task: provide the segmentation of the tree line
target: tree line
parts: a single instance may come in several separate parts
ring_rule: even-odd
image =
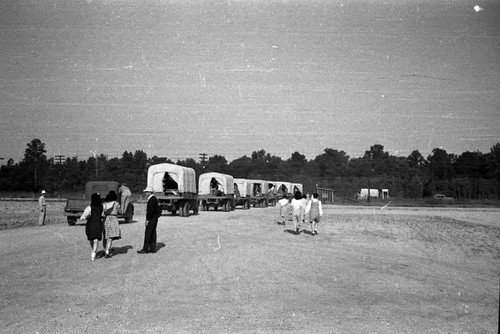
[[[146,184],[148,167],[153,164],[162,163],[172,163],[193,168],[197,176],[206,172],[218,172],[231,175],[236,178],[282,181],[302,183],[305,191],[312,192],[318,187],[334,189],[337,197],[352,198],[361,188],[380,189],[388,189],[391,197],[397,196],[405,198],[421,198],[440,193],[459,199],[500,199],[500,143],[495,144],[488,153],[466,151],[458,156],[440,148],[433,149],[432,154],[426,158],[416,149],[407,157],[393,156],[384,151],[384,146],[375,143],[362,157],[352,158],[343,151],[329,148],[324,149],[323,153],[308,161],[302,153],[294,152],[289,159],[284,160],[263,150],[253,152],[249,157],[245,155],[230,162],[223,156],[215,155],[199,161],[190,158],[174,162],[167,157],[148,157],[144,151],[138,150],[133,153],[125,151],[120,158],[109,158],[104,154],[92,156],[85,160],[72,157],[57,161],[46,156],[45,144],[40,139],[34,139],[27,145],[23,160],[16,164],[11,158],[0,169],[0,189],[4,192],[24,191],[37,192],[43,188],[53,194],[83,192],[86,182],[96,180],[112,180],[125,183],[135,192],[142,192]]]

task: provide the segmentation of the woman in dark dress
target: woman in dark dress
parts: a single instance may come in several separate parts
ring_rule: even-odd
[[[102,240],[103,224],[102,219],[103,207],[100,195],[97,193],[91,194],[91,204],[84,211],[84,212],[80,218],[82,220],[87,220],[85,229],[87,237],[90,242],[91,248],[92,246],[91,260],[94,261],[96,256],[98,245],[100,240]]]

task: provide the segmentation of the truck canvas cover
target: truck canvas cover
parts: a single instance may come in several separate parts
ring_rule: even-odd
[[[262,180],[247,180],[250,185],[251,193],[252,195],[256,195],[255,191],[257,186],[260,188],[260,195],[267,194],[267,193],[269,189],[268,184],[269,186],[269,182]]]
[[[283,184],[286,188],[288,194],[289,193],[292,191],[292,187],[290,182],[279,181],[275,181],[273,184],[275,185],[276,193],[280,192],[281,193],[283,192],[279,190],[283,190],[282,189]]]
[[[226,195],[234,195],[234,178],[230,175],[213,172],[208,172],[210,173],[205,173],[200,175],[198,185],[199,185],[198,190],[198,195],[209,195],[211,190],[210,183],[213,177],[217,182],[217,183],[221,185],[223,193]]]
[[[159,192],[164,193],[163,184],[163,180],[166,173],[178,184],[178,193],[196,193],[196,178],[194,169],[173,164],[165,163],[151,165],[148,170],[147,187],[152,188],[155,193]]]
[[[251,192],[251,185],[248,180],[239,178],[236,178],[235,180],[234,178],[234,182],[237,186],[241,197],[245,197],[250,196]]]
[[[300,183],[292,183],[291,185],[291,189],[289,189],[290,192],[294,192],[295,189],[299,189],[297,190],[303,193],[303,185]]]

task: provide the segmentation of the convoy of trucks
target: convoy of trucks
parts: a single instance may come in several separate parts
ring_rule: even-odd
[[[189,217],[191,213],[197,215],[199,210],[208,211],[211,207],[214,211],[219,210],[226,212],[234,211],[238,206],[247,211],[252,206],[256,208],[263,208],[270,205],[274,206],[279,199],[290,196],[295,191],[303,191],[303,184],[277,181],[254,180],[235,178],[228,174],[210,172],[199,175],[197,184],[195,169],[168,163],[153,164],[148,168],[146,188],[150,188],[158,199],[159,205],[163,211],[167,211],[174,215],[178,214],[183,217]],[[91,193],[99,193],[104,202],[105,197],[111,189],[117,193],[120,185],[117,181],[93,181],[87,183],[84,198],[74,198],[68,199],[64,210],[69,225],[75,225],[77,221],[90,202]],[[118,216],[128,222],[132,222],[134,211],[134,205],[130,203],[127,209]]]

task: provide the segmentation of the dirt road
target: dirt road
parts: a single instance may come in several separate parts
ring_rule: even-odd
[[[310,333],[492,333],[497,331],[499,295],[500,243],[499,209],[441,209],[367,208],[326,206],[324,221],[317,236],[310,235],[305,228],[299,235],[291,233],[292,224],[278,225],[279,208],[239,210],[232,212],[203,212],[189,218],[162,216],[158,228],[158,253],[142,255],[135,252],[142,247],[144,207],[137,203],[135,223],[121,225],[123,238],[114,244],[114,257],[90,261],[90,247],[86,239],[83,225],[71,227],[55,216],[46,227],[33,226],[0,231],[0,306],[1,333],[258,333],[281,332]]]

